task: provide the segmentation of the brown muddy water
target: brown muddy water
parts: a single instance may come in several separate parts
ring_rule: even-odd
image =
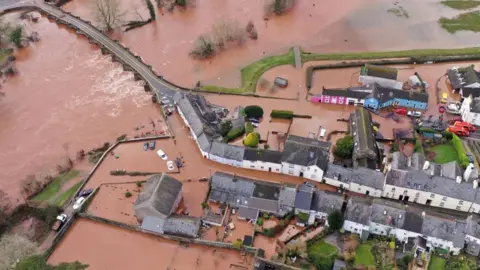
[[[151,103],[150,95],[145,93],[140,83],[134,81],[131,73],[123,72],[121,66],[112,62],[108,56],[102,56],[99,50],[88,43],[87,39],[77,37],[73,32],[42,17],[37,24],[21,21],[29,31],[37,31],[42,40],[16,52],[19,74],[5,82],[2,90],[7,94],[0,103],[0,114],[2,118],[0,124],[0,189],[6,191],[13,199],[20,198],[19,186],[22,179],[29,174],[45,175],[52,172],[56,165],[64,162],[67,154],[73,158],[79,149],[88,149],[99,146],[106,141],[114,141],[116,137],[124,133],[132,137],[136,133],[133,128],[150,123],[148,118],[161,119],[157,108]]]

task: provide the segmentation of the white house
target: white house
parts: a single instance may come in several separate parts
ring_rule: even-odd
[[[368,238],[370,229],[370,218],[372,210],[371,200],[364,198],[354,197],[348,200],[347,208],[345,214],[343,228],[346,231],[353,233],[359,234],[362,240],[366,240]]]
[[[474,125],[480,125],[480,98],[474,98],[473,99],[471,95],[469,96],[464,98],[460,110],[461,116],[463,121],[468,122]]]
[[[248,169],[252,169],[271,172],[282,173],[282,162],[281,164],[282,153],[278,151],[268,150],[249,148],[245,148],[242,167]]]
[[[282,161],[282,173],[285,174],[306,178],[318,182],[322,181],[324,172],[326,169],[329,159],[329,152],[331,144],[327,142],[317,140],[293,135],[289,135],[285,143],[281,161]]]
[[[329,163],[325,172],[323,181],[324,183],[357,193],[368,195],[374,197],[381,197],[385,183],[385,175],[379,171],[361,167],[355,169],[347,168],[337,165]]]
[[[447,77],[454,91],[459,93],[465,98],[471,95],[474,97],[478,97],[480,94],[480,78],[473,65],[463,67],[453,67],[447,71]]]
[[[207,157],[211,160],[224,164],[236,167],[243,167],[243,160],[245,148],[244,147],[232,145],[225,143],[217,141],[213,141],[211,144],[211,148]]]
[[[377,83],[381,86],[391,88],[397,89],[399,90],[403,88],[403,83],[398,81],[397,82],[398,71],[397,69],[384,66],[378,66],[367,64],[361,68],[359,79],[359,83],[366,85]]]
[[[327,219],[329,214],[335,211],[341,211],[344,201],[344,197],[337,193],[316,189],[313,194],[313,196],[310,210],[310,214],[314,214],[316,218],[321,219]]]

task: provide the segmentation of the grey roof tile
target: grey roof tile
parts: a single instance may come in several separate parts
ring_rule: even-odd
[[[243,159],[245,148],[240,146],[232,145],[225,143],[217,141],[213,141],[211,145],[210,154],[211,154],[231,160],[242,161]]]
[[[340,211],[342,207],[344,202],[344,198],[340,195],[336,193],[320,190],[316,190],[313,195],[312,203],[311,206],[311,210],[327,214],[337,210]]]
[[[345,220],[351,221],[365,225],[369,225],[372,209],[372,201],[366,198],[363,198],[356,197],[349,199],[346,212],[345,213]]]
[[[244,160],[255,161],[260,161],[281,164],[282,152],[270,150],[257,149],[251,148],[245,148],[244,156]]]
[[[164,233],[169,234],[180,236],[195,238],[197,237],[200,229],[201,222],[200,218],[190,216],[176,215],[172,215],[165,220],[163,227]]]
[[[331,145],[330,143],[293,135],[289,135],[285,143],[283,152],[282,153],[282,162],[304,166],[310,166],[315,165],[324,170],[328,164],[329,158],[329,153]]]
[[[359,108],[350,114],[350,134],[352,134],[354,142],[354,150],[353,155],[354,167],[358,167],[361,166],[365,167],[371,164],[374,166],[369,166],[370,169],[376,169],[379,156],[378,153],[378,149],[374,132],[372,119],[370,113],[363,108]]]

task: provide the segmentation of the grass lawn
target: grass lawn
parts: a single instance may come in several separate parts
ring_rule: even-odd
[[[329,258],[334,256],[338,254],[337,248],[330,244],[322,240],[318,241],[309,247],[308,252],[310,257],[323,257],[323,258],[327,257]]]
[[[33,198],[33,200],[38,201],[45,201],[49,200],[55,196],[61,189],[62,185],[79,175],[79,171],[75,170],[70,170],[70,171],[61,175],[55,177],[53,181],[49,184],[38,194]]]
[[[437,163],[441,164],[453,161],[458,161],[458,156],[457,152],[453,146],[449,141],[448,143],[439,145],[429,149],[432,151],[436,153],[434,160],[435,163]]]
[[[470,0],[446,0],[441,2],[444,5],[451,8],[459,10],[464,10],[474,8],[480,5],[480,1]]]
[[[62,208],[66,201],[72,197],[77,189],[82,185],[83,181],[80,181],[61,194],[54,200],[53,204],[58,206]]]
[[[467,31],[480,32],[480,11],[474,11],[472,12],[462,13],[455,17],[450,19],[449,18],[441,17],[439,21],[442,27],[450,33],[455,33],[455,32],[464,30]]]
[[[355,261],[355,265],[370,266],[375,266],[375,260],[373,255],[371,252],[371,245],[367,244],[361,244],[356,250]]]
[[[445,269],[446,264],[446,260],[443,258],[435,256],[432,256],[430,260],[428,270],[441,270]]]

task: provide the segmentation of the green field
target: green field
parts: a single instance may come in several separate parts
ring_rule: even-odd
[[[370,266],[375,266],[375,260],[373,255],[371,251],[371,245],[367,244],[361,244],[356,250],[355,261],[355,265]]]
[[[478,11],[469,12],[460,14],[453,18],[448,18],[442,17],[439,21],[441,26],[445,29],[450,33],[454,33],[458,31],[465,31],[480,32],[480,12]]]
[[[327,243],[322,240],[321,240],[310,246],[308,252],[310,256],[313,256],[318,257],[316,256],[325,257],[331,257],[337,255],[337,248],[332,245]]]
[[[68,172],[55,177],[53,181],[46,186],[40,193],[33,197],[34,202],[35,201],[47,201],[51,199],[60,191],[62,186],[70,180],[78,176],[79,172],[79,171],[75,170],[71,170]]]
[[[444,5],[454,9],[460,10],[464,10],[474,8],[480,6],[480,1],[470,0],[446,0],[441,2]]]
[[[458,161],[458,156],[457,152],[453,146],[451,142],[449,142],[444,144],[438,145],[429,149],[431,151],[435,152],[436,154],[434,160],[435,163],[443,164],[446,163],[453,161]]]
[[[53,203],[55,205],[60,206],[58,207],[63,207],[63,206],[67,200],[71,198],[79,187],[82,185],[83,181],[80,181],[61,194],[57,197],[55,199]]]

